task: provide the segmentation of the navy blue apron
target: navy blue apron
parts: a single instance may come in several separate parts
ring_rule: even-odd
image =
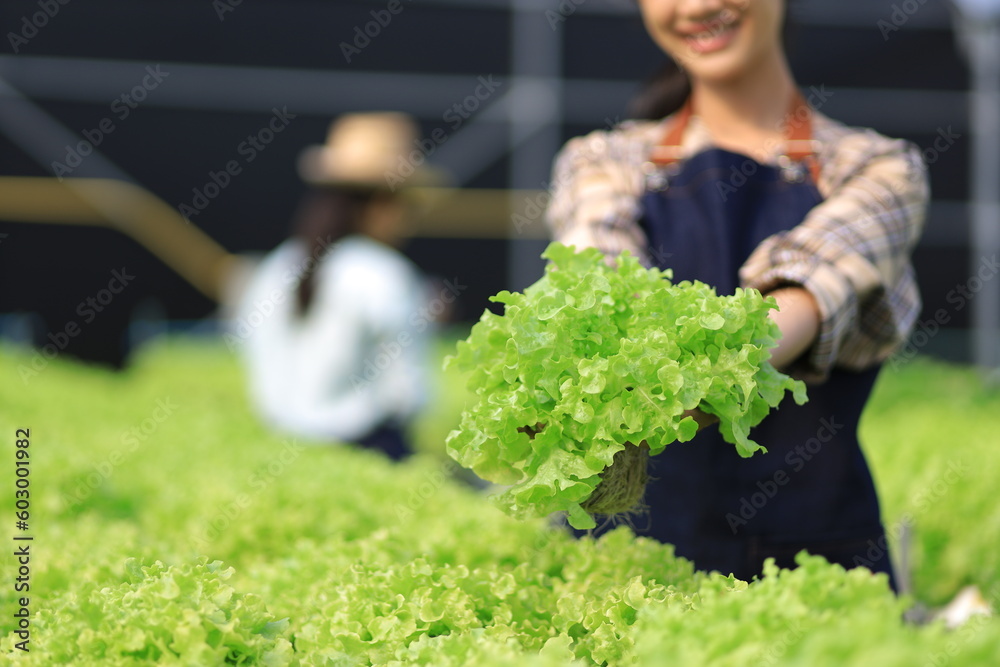
[[[677,554],[692,560],[699,569],[720,571],[746,580],[760,573],[765,559],[772,556],[780,567],[795,567],[794,555],[804,549],[848,568],[860,565],[888,574],[895,589],[874,483],[857,439],[858,422],[880,368],[858,372],[834,369],[825,383],[808,385],[809,403],[797,407],[789,396],[750,435],[769,451],[742,459],[714,425],[702,430],[691,442],[670,444],[649,463],[651,479],[645,498],[649,514],[636,520],[636,532],[675,545]],[[762,165],[745,156],[720,149],[708,149],[672,166],[675,173],[653,172],[653,187],[643,195],[641,224],[656,266],[673,270],[673,281],[698,280],[715,287],[718,294],[732,294],[739,285],[738,271],[756,247],[769,236],[796,226],[823,199],[801,164],[788,162],[782,168]]]

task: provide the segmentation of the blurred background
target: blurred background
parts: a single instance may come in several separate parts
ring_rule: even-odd
[[[465,285],[450,316],[459,324],[474,321],[500,289],[521,289],[542,274],[539,254],[547,242],[536,203],[548,184],[552,158],[566,139],[620,121],[629,98],[662,61],[630,0],[380,0],[370,1],[114,0],[5,0],[0,9],[4,40],[0,62],[0,266],[0,337],[41,346],[73,321],[81,327],[62,352],[120,368],[142,342],[167,330],[215,331],[216,304],[127,234],[111,229],[72,197],[49,200],[50,189],[29,190],[17,177],[63,176],[122,179],[148,191],[182,214],[230,253],[262,253],[286,238],[293,207],[306,188],[295,171],[296,157],[306,145],[323,143],[331,119],[344,112],[389,109],[407,111],[421,122],[429,162],[450,170],[456,186],[473,189],[460,206],[423,221],[404,251],[425,273]],[[926,305],[921,323],[945,308],[948,323],[920,344],[920,351],[956,360],[970,359],[969,308],[957,306],[954,289],[970,284],[970,75],[948,4],[936,0],[893,2],[887,0],[793,1],[791,59],[799,84],[818,93],[820,110],[833,118],[912,141],[925,151],[934,193],[927,228],[914,260]],[[80,309],[122,270],[135,277],[108,302]],[[33,221],[32,203],[48,205],[44,223]],[[241,170],[227,179],[218,175],[234,160]]]

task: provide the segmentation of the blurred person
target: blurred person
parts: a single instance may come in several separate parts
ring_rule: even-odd
[[[670,60],[662,75],[637,99],[636,120],[570,140],[556,159],[553,180],[557,185],[546,217],[556,240],[579,247],[594,246],[611,257],[626,249],[649,265],[672,270],[674,281],[699,280],[728,295],[738,287],[754,288],[775,298],[780,309],[770,313],[783,334],[771,360],[774,366],[808,382],[809,403],[799,407],[787,401],[757,427],[752,435],[768,452],[742,459],[702,414],[694,415],[702,429],[691,442],[671,444],[655,458],[646,497],[650,525],[635,532],[675,545],[677,554],[692,560],[698,568],[749,579],[759,574],[767,557],[782,567],[795,567],[794,556],[803,549],[849,568],[863,565],[894,580],[876,490],[857,437],[859,419],[883,361],[906,340],[921,307],[910,256],[922,230],[929,195],[925,167],[915,146],[863,128],[850,128],[816,111],[821,99],[804,100],[793,79],[782,43],[786,0],[638,0],[646,31]]]
[[[416,123],[403,113],[383,112],[344,115],[332,123],[325,145],[308,147],[299,158],[299,174],[310,186],[294,217],[291,237],[266,256],[250,277],[236,315],[252,327],[242,346],[254,405],[267,423],[282,431],[316,439],[353,443],[380,450],[396,461],[410,453],[405,428],[428,398],[427,351],[432,322],[418,314],[426,311],[429,290],[419,270],[397,250],[406,236],[407,206],[399,191],[390,190],[388,177],[413,150],[418,136]],[[438,177],[429,167],[415,168],[403,186],[422,184]]]

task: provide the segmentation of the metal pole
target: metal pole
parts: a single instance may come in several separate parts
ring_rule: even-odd
[[[974,140],[972,144],[972,193],[971,246],[969,269],[969,289],[981,284],[979,291],[971,301],[974,361],[994,381],[1000,381],[1000,280],[989,264],[1000,251],[1000,20],[995,18],[987,21],[968,21],[966,36],[973,77],[973,89],[970,93],[971,124]]]
[[[510,145],[508,186],[516,191],[512,192],[511,210],[523,208],[524,193],[517,193],[516,189],[537,189],[550,180],[552,160],[561,145],[561,118],[562,22],[552,24],[545,11],[558,12],[556,0],[511,0],[512,18],[511,41],[511,75],[513,87],[509,102],[510,117],[509,136]],[[539,255],[546,245],[545,241],[520,237],[512,221],[511,237],[508,243],[507,288],[513,290],[520,290],[534,282],[541,275],[544,265]]]

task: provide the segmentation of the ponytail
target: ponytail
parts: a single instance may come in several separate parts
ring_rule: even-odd
[[[316,285],[315,273],[322,257],[333,245],[345,237],[358,231],[365,206],[373,196],[372,192],[340,187],[327,187],[312,190],[304,196],[293,221],[293,236],[306,243],[307,256],[314,260],[306,265],[300,276],[296,292],[296,298],[299,314],[304,317],[312,303]]]

